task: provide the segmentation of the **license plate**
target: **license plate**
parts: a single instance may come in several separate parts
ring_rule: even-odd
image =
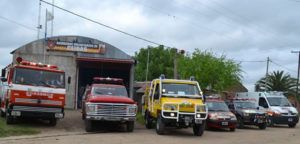
[[[263,120],[259,119],[258,118],[258,123],[263,123]]]
[[[222,125],[228,125],[228,122],[222,122]]]
[[[195,122],[197,124],[202,124],[202,120],[198,119],[196,119]]]
[[[288,118],[288,122],[292,122],[293,120],[293,118]]]
[[[183,119],[185,119],[185,122],[190,122],[191,118],[187,116]]]

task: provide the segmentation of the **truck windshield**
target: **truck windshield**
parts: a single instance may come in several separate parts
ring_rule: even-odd
[[[290,107],[291,105],[289,101],[288,101],[286,97],[267,97],[268,103],[269,101],[270,106],[285,106]]]
[[[248,101],[237,101],[235,102],[234,103],[235,107],[237,108],[244,109],[256,109],[255,105],[252,103]]]
[[[97,87],[93,87],[92,90],[92,95],[95,96],[107,95],[114,96],[126,96],[127,98],[127,92],[125,87],[110,87],[101,86]]]
[[[17,84],[22,84],[38,86],[52,87],[59,88],[65,88],[65,77],[64,73],[55,72],[49,71],[38,70],[21,68],[16,68],[14,72],[13,82]]]
[[[200,93],[197,85],[193,84],[181,84],[167,83],[163,83],[162,86],[162,95],[168,96],[172,96],[179,97],[177,96],[194,97],[200,97]]]
[[[208,110],[209,111],[216,111],[229,112],[229,110],[227,106],[224,102],[207,102]]]

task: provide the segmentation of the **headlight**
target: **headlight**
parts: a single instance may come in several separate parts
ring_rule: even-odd
[[[133,114],[137,113],[136,112],[136,107],[129,107],[128,109],[128,113]]]
[[[233,114],[230,115],[231,120],[237,120],[236,116]]]
[[[209,117],[209,119],[213,120],[217,120],[218,118],[219,117],[215,114],[210,114]]]
[[[245,117],[249,116],[249,113],[243,113],[243,116],[247,116]]]
[[[196,118],[201,118],[201,114],[196,114]]]
[[[91,105],[87,104],[87,112],[96,112],[96,105]]]

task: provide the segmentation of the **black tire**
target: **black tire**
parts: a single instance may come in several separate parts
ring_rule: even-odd
[[[91,120],[85,119],[85,128],[86,132],[92,132],[93,130],[93,124]]]
[[[267,123],[262,123],[258,125],[259,129],[264,130],[262,129],[266,129],[267,125]]]
[[[230,131],[233,132],[235,131],[235,128],[230,128]]]
[[[146,112],[145,115],[145,125],[147,129],[149,129],[153,128],[152,121],[150,117],[150,116],[149,112]]]
[[[159,114],[157,119],[156,126],[156,130],[157,134],[162,135],[164,134],[165,126],[165,125],[162,118],[160,114]]]
[[[205,126],[206,125],[205,122],[204,120],[202,124],[194,124],[193,127],[193,132],[194,136],[202,136],[204,132]]]
[[[290,123],[288,124],[289,128],[295,128],[296,127],[296,123]]]
[[[244,124],[243,120],[239,115],[237,118],[237,128],[243,129],[244,128]]]
[[[274,125],[272,118],[273,117],[268,117],[266,120],[267,126],[269,127],[273,127]]]
[[[6,123],[7,125],[14,124],[14,118],[7,113],[6,114],[6,118],[5,116]]]
[[[127,122],[126,127],[127,125],[127,132],[133,132],[134,128],[134,121],[131,121]]]
[[[51,119],[49,119],[49,125],[52,126],[56,126],[57,122],[57,119],[53,118]]]

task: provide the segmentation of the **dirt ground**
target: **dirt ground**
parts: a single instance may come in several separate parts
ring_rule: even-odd
[[[27,136],[20,136],[4,138],[0,138],[0,144],[41,144],[39,143],[48,144],[80,144],[84,143],[91,144],[95,143],[100,144],[141,144],[139,143],[147,144],[162,143],[166,144],[183,143],[197,143],[206,144],[217,143],[228,144],[241,143],[246,144],[261,143],[268,144],[266,143],[279,144],[285,143],[292,144],[300,144],[300,126],[293,128],[289,128],[286,126],[267,127],[267,130],[260,130],[255,127],[248,127],[244,129],[238,129],[234,132],[230,132],[227,130],[206,130],[201,137],[194,137],[191,128],[185,129],[168,128],[165,135],[157,135],[154,128],[149,130],[140,124],[136,124],[135,127],[134,132],[131,133],[125,132],[125,128],[113,125],[102,124],[100,123],[97,128],[97,132],[90,133],[86,133],[84,129],[84,122],[81,118],[80,111],[66,111],[66,117],[58,122],[56,127],[51,127],[43,122],[27,122],[24,124],[31,125],[36,129],[41,131],[41,133],[37,135]]]

